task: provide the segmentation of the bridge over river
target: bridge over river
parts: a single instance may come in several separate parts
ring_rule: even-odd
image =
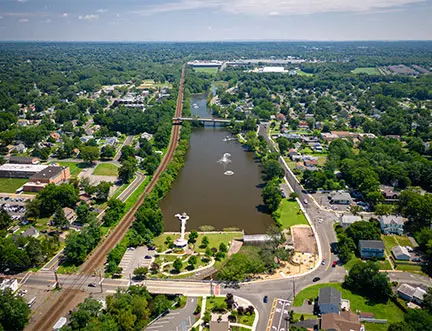
[[[188,117],[173,117],[172,121],[173,119],[174,124],[180,124],[185,121],[194,121],[202,123],[202,124],[211,123],[214,125],[219,124],[223,124],[227,125],[233,122],[231,121],[233,120],[228,119],[208,118]],[[243,123],[243,121],[241,120],[235,120],[234,122],[239,123]]]

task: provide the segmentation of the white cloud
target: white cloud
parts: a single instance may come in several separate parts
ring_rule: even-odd
[[[107,9],[99,9],[95,12],[100,13],[104,13],[108,11]]]
[[[226,12],[236,14],[259,15],[269,15],[274,16],[278,15],[299,14],[311,14],[323,12],[360,12],[380,10],[390,8],[403,6],[409,4],[424,2],[425,0],[178,0],[158,5],[145,7],[138,13],[146,15],[173,11],[203,9],[217,9]]]
[[[17,0],[17,2],[22,3],[24,3],[28,1],[29,0]]]
[[[19,19],[20,24],[21,23],[25,23],[29,22],[29,19],[25,18],[21,18],[23,19]]]
[[[45,19],[45,23],[49,24],[50,23],[53,21],[51,19],[47,19],[46,21]]]
[[[64,17],[68,17],[68,13],[66,12],[61,15]]]
[[[99,15],[93,14],[87,14],[89,15],[79,16],[78,19],[81,20],[94,21],[98,19],[99,19]]]

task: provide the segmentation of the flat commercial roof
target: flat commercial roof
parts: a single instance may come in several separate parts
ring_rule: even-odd
[[[8,171],[23,172],[27,172],[31,171],[36,173],[41,171],[48,167],[47,165],[41,165],[21,164],[13,164],[7,163],[9,164],[4,164],[0,167],[0,171]]]

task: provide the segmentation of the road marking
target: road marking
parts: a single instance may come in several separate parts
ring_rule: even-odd
[[[270,331],[272,328],[273,319],[275,311],[275,309],[277,304],[277,300],[276,297],[273,301],[272,306],[270,313],[267,327],[267,331]]]

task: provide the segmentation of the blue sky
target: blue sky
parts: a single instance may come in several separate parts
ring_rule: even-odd
[[[432,0],[0,0],[0,40],[47,40],[70,41],[210,41],[233,40],[428,40],[432,39]]]

